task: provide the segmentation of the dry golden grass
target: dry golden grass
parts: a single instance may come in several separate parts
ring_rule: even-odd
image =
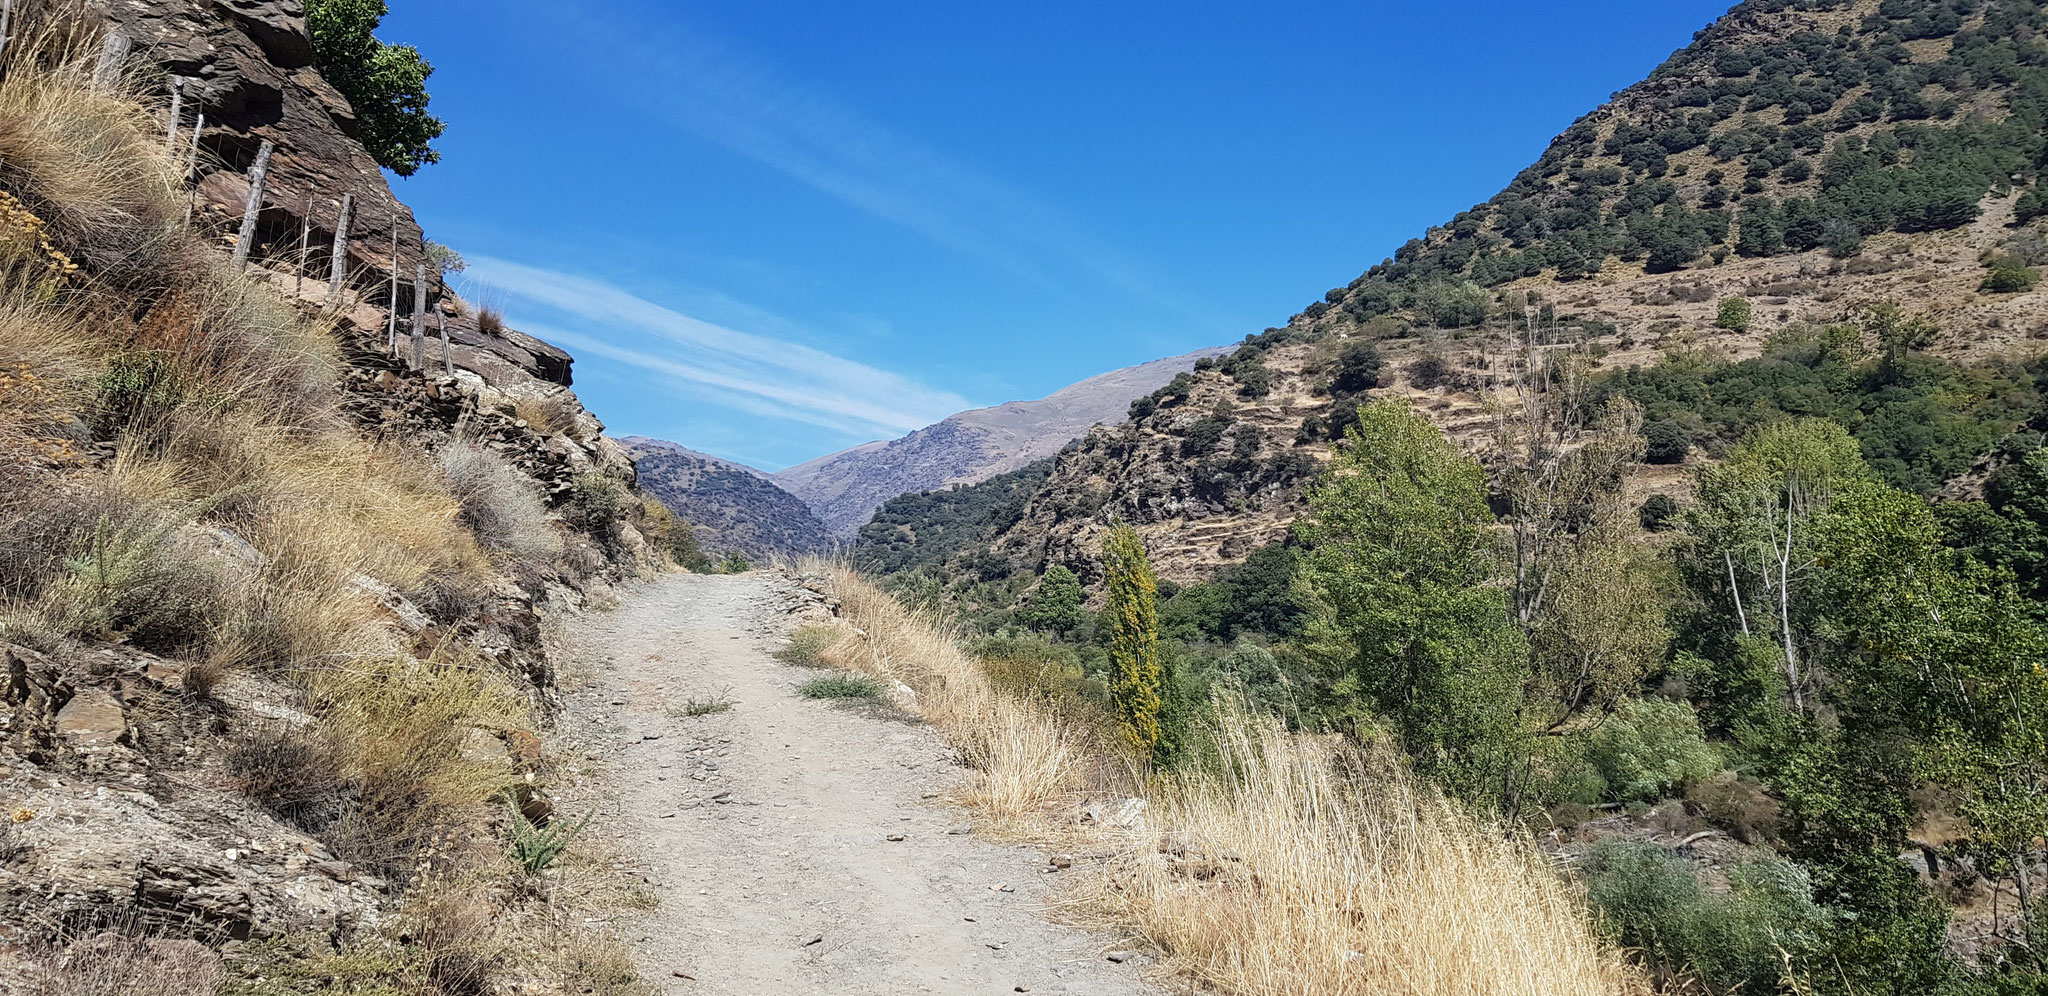
[[[0,86],[0,182],[49,227],[51,240],[99,280],[120,284],[161,273],[166,256],[184,239],[179,225],[183,211],[177,193],[182,164],[163,154],[152,114],[121,88],[95,88],[90,84],[95,61],[86,56],[86,40],[65,33],[66,21],[57,18],[40,27],[25,17],[17,20],[7,51],[8,70]]]
[[[999,691],[947,631],[916,615],[843,566],[813,565],[832,576],[847,626],[821,657],[828,663],[902,680],[916,691],[915,708],[963,751],[977,774],[966,801],[1006,835],[1108,855],[1105,869],[1064,893],[1057,908],[1072,920],[1145,940],[1162,952],[1165,969],[1217,991],[1262,996],[1635,994],[1649,986],[1596,936],[1579,895],[1523,833],[1479,818],[1412,782],[1400,766],[1342,741],[1291,734],[1234,706],[1219,705],[1214,764],[1150,778],[1136,778],[1096,725],[1050,702]],[[1139,821],[1078,823],[1078,802],[1132,795],[1146,801]]]
[[[914,695],[896,703],[919,714],[946,735],[978,775],[966,799],[998,832],[1028,834],[1048,819],[1054,805],[1094,790],[1128,784],[1129,768],[1105,736],[1085,725],[1060,721],[1055,703],[999,692],[976,661],[961,649],[956,634],[932,619],[912,612],[843,565],[813,565],[830,573],[847,619],[859,630],[848,629],[817,655],[823,662],[902,682]]]

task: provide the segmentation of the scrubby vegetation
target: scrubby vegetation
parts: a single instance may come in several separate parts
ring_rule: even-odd
[[[1731,256],[1756,257],[1823,249],[1841,257],[1856,255],[1871,235],[1952,230],[1978,218],[1984,198],[2016,195],[2021,223],[2041,214],[2041,193],[2025,188],[2043,159],[2042,121],[2048,113],[2048,75],[2037,45],[2048,11],[2038,0],[1749,0],[1656,70],[1648,82],[1622,95],[1615,114],[1581,118],[1501,193],[1404,246],[1387,260],[1310,307],[1309,318],[1335,311],[1360,319],[1403,309],[1443,329],[1472,324],[1486,311],[1484,290],[1529,275],[1576,281],[1615,266],[1639,266],[1652,273],[1713,265]],[[1840,19],[1834,31],[1793,27],[1808,14]],[[2003,287],[2025,277],[2009,267],[1986,279]]]
[[[853,557],[863,570],[884,574],[934,567],[987,541],[1019,520],[1025,502],[1048,477],[1054,462],[1048,458],[973,485],[897,497],[885,503],[859,532]]]

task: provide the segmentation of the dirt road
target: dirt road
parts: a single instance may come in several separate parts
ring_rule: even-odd
[[[1036,913],[1057,876],[1043,850],[993,844],[967,835],[968,816],[941,797],[965,775],[934,731],[886,711],[803,699],[795,688],[819,674],[772,658],[792,624],[784,611],[793,586],[779,576],[674,576],[634,589],[619,609],[580,620],[572,636],[582,652],[613,662],[568,704],[589,757],[603,760],[586,804],[602,804],[599,821],[619,830],[626,864],[649,879],[661,905],[619,923],[643,971],[666,994],[1078,993],[1123,996],[1159,993],[1141,979],[1143,958],[1112,962],[1110,939],[1050,924]],[[684,707],[691,700],[731,700],[730,711],[692,717]]]

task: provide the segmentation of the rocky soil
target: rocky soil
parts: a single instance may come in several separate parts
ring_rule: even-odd
[[[795,689],[817,673],[772,658],[796,622],[831,611],[825,598],[777,575],[739,576],[671,575],[634,591],[619,610],[580,619],[571,635],[580,652],[605,661],[588,687],[569,694],[567,743],[581,759],[576,785],[564,790],[563,809],[598,812],[591,834],[604,836],[660,899],[652,911],[620,913],[614,927],[631,942],[644,974],[673,994],[835,993],[848,994],[1060,992],[1128,996],[1157,992],[1143,979],[1145,958],[1116,951],[1112,939],[1054,926],[1039,913],[1061,876],[1041,849],[993,844],[971,835],[966,815],[945,799],[967,774],[935,732],[883,706],[851,707],[801,698]],[[724,712],[690,716],[692,703],[730,702]]]

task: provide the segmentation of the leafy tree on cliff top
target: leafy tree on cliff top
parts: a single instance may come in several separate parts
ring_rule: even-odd
[[[424,85],[433,70],[414,47],[382,43],[373,34],[388,10],[385,0],[306,0],[308,21],[317,63],[323,76],[348,99],[359,120],[359,139],[379,164],[402,176],[412,176],[421,166],[437,162],[441,156],[429,144],[445,132],[445,123],[428,112],[429,96]]]

